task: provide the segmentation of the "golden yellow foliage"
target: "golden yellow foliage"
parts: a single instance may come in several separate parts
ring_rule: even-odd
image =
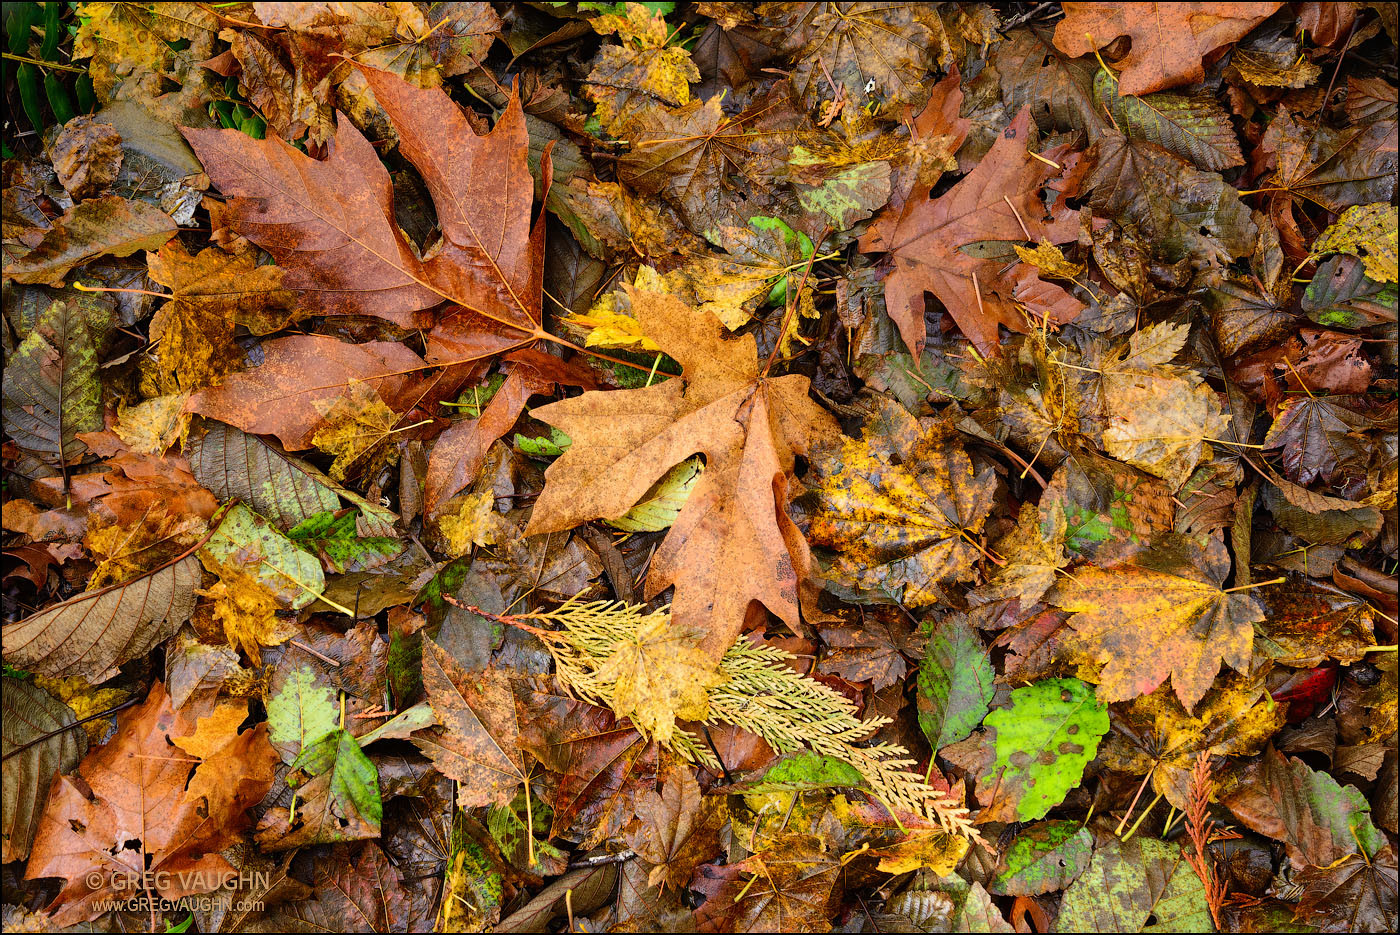
[[[276,612],[281,606],[275,594],[244,567],[236,564],[225,563],[216,565],[220,580],[209,588],[195,592],[214,601],[213,620],[222,625],[225,637],[231,647],[242,650],[254,661],[260,660],[261,647],[278,645],[298,634],[296,622],[278,617]]]
[[[131,696],[131,692],[118,688],[98,688],[79,677],[49,677],[34,675],[32,681],[71,708],[79,720],[119,705]],[[101,743],[111,726],[109,719],[98,719],[82,725],[93,743]]]
[[[317,407],[325,418],[325,424],[313,435],[312,442],[316,447],[336,457],[328,472],[335,480],[344,482],[351,473],[370,476],[397,461],[398,450],[384,443],[393,431],[399,417],[386,404],[374,387],[362,381],[351,380],[345,393],[328,404],[318,402]]]

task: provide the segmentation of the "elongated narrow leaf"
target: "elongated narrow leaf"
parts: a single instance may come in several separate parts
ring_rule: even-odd
[[[75,723],[73,710],[31,682],[6,677],[0,690],[0,706],[4,709],[0,723],[0,753],[3,757],[3,862],[27,859],[38,826],[39,814],[53,776],[74,768],[87,751],[87,735],[81,730],[65,730],[25,748],[46,734]]]
[[[994,693],[994,675],[984,647],[975,630],[963,617],[954,617],[944,622],[930,637],[918,677],[918,716],[920,726],[934,751],[968,737],[987,713]]]
[[[174,634],[189,617],[195,603],[193,591],[201,582],[200,562],[191,554],[128,582],[78,596],[25,619],[2,627],[4,660],[12,666],[50,676],[79,676],[93,683],[103,681],[112,667],[144,655]]]
[[[338,509],[340,502],[334,491],[318,479],[319,471],[299,459],[283,453],[256,436],[220,422],[208,421],[206,431],[186,444],[185,453],[196,479],[222,501],[236,498],[249,503],[256,512],[277,522],[286,529],[318,513]]]
[[[37,454],[50,462],[71,461],[87,450],[77,433],[100,430],[103,426],[101,407],[101,388],[97,378],[99,346],[112,325],[110,313],[100,306],[54,301],[6,362],[3,384],[3,410],[6,433],[21,447]]]

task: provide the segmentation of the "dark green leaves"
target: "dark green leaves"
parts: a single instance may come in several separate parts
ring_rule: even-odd
[[[953,616],[941,623],[929,637],[927,649],[918,674],[918,717],[920,726],[935,751],[969,736],[986,715],[994,693],[993,672],[984,647],[974,628],[961,616]]]

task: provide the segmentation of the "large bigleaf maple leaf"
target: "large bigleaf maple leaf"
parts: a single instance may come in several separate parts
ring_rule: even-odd
[[[975,257],[959,248],[978,242],[1035,240],[1062,243],[1077,237],[1078,215],[1062,203],[1049,212],[1040,195],[1043,183],[1059,174],[1058,164],[1031,157],[1026,146],[1030,130],[1029,110],[1023,108],[972,172],[937,200],[931,200],[929,187],[919,184],[901,206],[880,213],[860,241],[861,251],[890,253],[895,267],[885,281],[886,307],[907,345],[916,356],[921,353],[926,334],[922,293],[933,292],[945,305],[960,329],[984,354],[998,345],[998,324],[1015,331],[1027,331],[1027,316],[1018,306],[1022,305],[1058,324],[1076,317],[1084,306],[1058,286],[1042,282],[1029,265],[1020,264],[1003,274],[1004,263]]]
[[[401,232],[395,219],[391,178],[373,147],[347,119],[340,119],[325,160],[313,159],[279,139],[257,140],[235,130],[184,130],[214,184],[230,199],[225,217],[228,226],[270,252],[287,271],[283,286],[300,291],[303,305],[317,314],[374,315],[406,328],[429,328],[428,357],[435,362],[473,360],[546,337],[541,324],[544,217],[531,224],[533,185],[527,162],[528,136],[518,95],[513,96],[491,133],[478,137],[460,108],[440,89],[421,89],[388,72],[360,66],[376,99],[398,129],[402,154],[420,171],[436,209],[442,238],[423,253]],[[428,311],[446,303],[435,317]]]
[[[705,632],[704,648],[718,659],[739,634],[749,603],[757,601],[795,628],[799,622],[798,587],[811,562],[806,541],[786,513],[788,480],[796,456],[839,433],[834,420],[807,397],[808,378],[796,374],[771,379],[761,374],[752,335],[726,341],[724,326],[712,315],[696,313],[672,296],[633,291],[633,308],[647,335],[683,365],[684,377],[641,389],[589,393],[532,411],[532,415],[560,429],[574,440],[569,450],[546,471],[546,486],[535,506],[526,535],[563,531],[590,520],[620,518],[672,467],[698,452],[706,457],[706,468],[652,562],[645,587],[648,599],[674,583],[673,621]]]

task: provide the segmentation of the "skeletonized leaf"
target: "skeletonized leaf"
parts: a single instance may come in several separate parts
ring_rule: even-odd
[[[101,682],[112,667],[141,656],[174,634],[189,617],[195,602],[193,591],[201,582],[200,560],[189,554],[131,581],[78,596],[3,628],[4,660],[13,666],[49,676],[80,676],[91,682]]]
[[[39,814],[53,776],[57,773],[70,771],[86,753],[88,742],[86,733],[80,730],[62,731],[22,751],[11,754],[45,734],[73,724],[76,719],[72,709],[32,682],[6,677],[0,690],[0,706],[4,709],[0,723],[0,751],[3,757],[3,862],[27,859],[38,826]]]

